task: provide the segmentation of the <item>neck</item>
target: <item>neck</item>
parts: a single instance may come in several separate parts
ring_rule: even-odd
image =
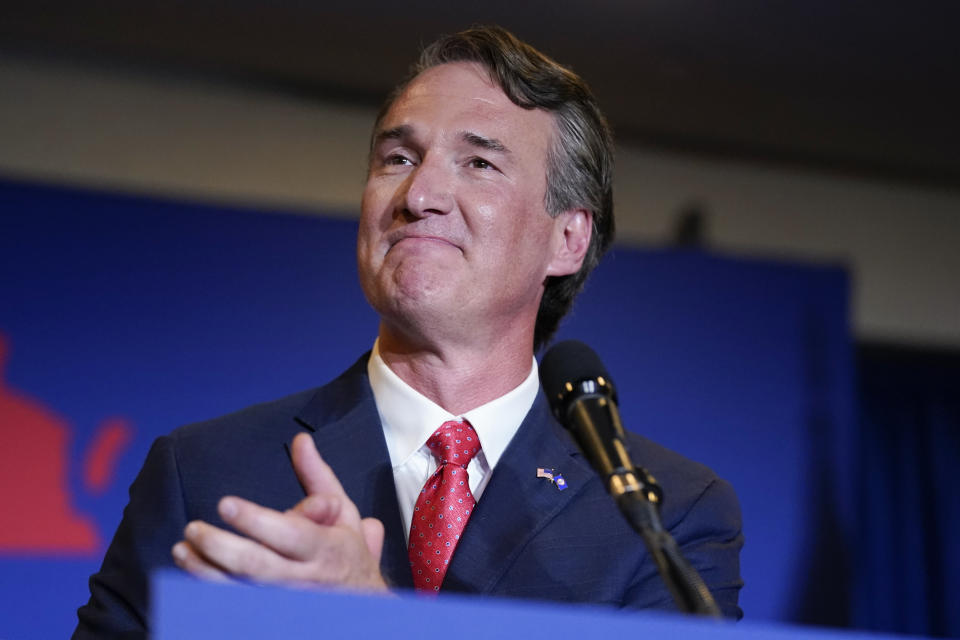
[[[454,415],[459,415],[502,396],[522,383],[531,372],[532,335],[515,339],[504,337],[493,344],[486,343],[481,345],[464,343],[440,344],[414,340],[381,322],[378,347],[381,357],[389,368],[409,385]]]

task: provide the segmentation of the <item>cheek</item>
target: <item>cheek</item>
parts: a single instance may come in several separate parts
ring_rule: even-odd
[[[463,217],[473,233],[489,239],[496,239],[500,245],[511,244],[518,236],[529,235],[531,229],[525,228],[532,223],[535,208],[527,195],[514,188],[496,188],[488,187],[472,189],[461,202],[462,208],[470,212]]]
[[[385,250],[381,247],[383,235],[376,217],[366,210],[361,213],[358,229],[356,252],[358,270],[361,281],[366,286],[375,276],[382,266]]]
[[[358,230],[358,249],[372,252],[382,240],[383,236],[391,225],[392,217],[391,196],[383,186],[374,185],[371,180],[365,188],[361,202],[361,213]]]
[[[375,235],[374,231],[371,227],[365,214],[363,214],[359,223],[357,239],[357,262],[361,273],[370,266],[370,262],[374,257],[372,249],[375,244],[373,239]]]
[[[510,208],[505,208],[497,203],[492,203],[488,200],[481,200],[482,204],[473,207],[473,214],[463,216],[466,224],[473,235],[483,237],[491,237],[505,226],[509,226]]]
[[[545,276],[556,248],[553,220],[545,212],[541,211],[527,219],[527,224],[516,224],[512,231],[513,236],[512,240],[504,239],[511,254],[504,259],[515,266],[518,278],[528,280],[532,283],[539,284]]]
[[[401,185],[394,177],[387,176],[369,177],[364,189],[361,200],[361,219],[378,220],[386,215],[389,224],[389,215],[393,208],[393,203]]]

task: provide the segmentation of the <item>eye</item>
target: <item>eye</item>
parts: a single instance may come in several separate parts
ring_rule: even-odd
[[[497,169],[494,165],[488,161],[479,157],[475,157],[470,159],[468,163],[470,167],[478,169]]]
[[[384,164],[387,165],[401,166],[412,165],[412,161],[404,155],[400,154],[389,154],[384,160]]]

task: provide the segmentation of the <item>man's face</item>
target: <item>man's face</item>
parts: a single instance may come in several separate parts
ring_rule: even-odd
[[[376,132],[367,182],[363,197],[358,243],[359,273],[365,295],[386,322],[400,329],[428,336],[461,331],[480,339],[488,332],[533,327],[546,276],[573,273],[580,265],[567,256],[569,214],[551,218],[544,209],[547,152],[554,133],[554,117],[541,109],[525,110],[512,103],[479,66],[469,63],[453,63],[431,68],[415,78],[388,111]]]

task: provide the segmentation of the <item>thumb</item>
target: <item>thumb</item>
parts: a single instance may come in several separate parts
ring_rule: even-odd
[[[346,495],[336,476],[331,468],[321,457],[312,438],[308,434],[300,433],[293,439],[291,447],[291,456],[294,469],[303,488],[308,496],[317,494]]]

